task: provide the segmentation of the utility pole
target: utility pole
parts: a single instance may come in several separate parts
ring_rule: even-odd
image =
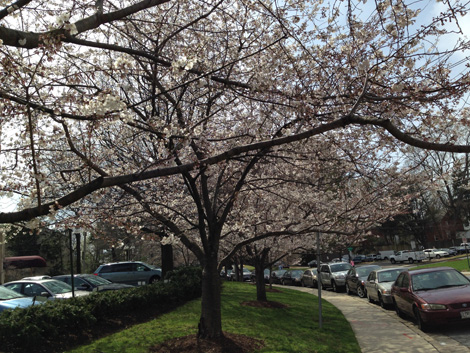
[[[317,232],[317,279],[318,297],[318,301],[319,323],[319,327],[321,330],[323,325],[322,312],[322,283],[320,271],[321,246],[320,239],[320,232]]]
[[[3,269],[4,264],[5,252],[5,237],[4,232],[0,230],[0,285],[4,283],[5,279],[4,268]]]

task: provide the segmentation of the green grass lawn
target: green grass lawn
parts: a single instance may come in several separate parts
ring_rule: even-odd
[[[243,301],[256,300],[256,287],[251,283],[223,282],[222,305],[223,331],[233,333],[247,335],[264,341],[265,347],[257,352],[321,352],[348,353],[361,352],[360,348],[349,323],[337,308],[324,300],[322,306],[323,326],[321,330],[318,325],[318,298],[311,294],[280,287],[279,292],[268,292],[268,300],[287,304],[286,308],[260,308],[240,305]],[[200,311],[200,300],[195,300],[169,313],[163,315],[149,322],[137,325],[69,352],[103,353],[110,352],[128,353],[147,352],[150,347],[163,342],[171,338],[196,334]]]
[[[462,257],[453,259],[450,259],[446,261],[432,262],[424,265],[420,265],[412,268],[415,269],[421,268],[436,267],[447,266],[455,268],[457,270],[464,272],[469,272],[470,270],[466,256]]]

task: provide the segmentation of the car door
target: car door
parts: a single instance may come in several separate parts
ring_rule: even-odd
[[[365,285],[366,291],[368,295],[372,300],[377,300],[378,302],[377,279],[377,275],[375,271],[372,271],[365,282]]]
[[[321,268],[320,276],[322,285],[325,286],[329,286],[330,284],[330,270],[328,266],[329,265],[323,265]]]
[[[397,290],[394,296],[397,305],[400,310],[409,314],[409,315],[413,315],[412,305],[412,301],[410,289],[410,281],[408,272],[402,272],[398,277],[396,283]]]
[[[355,268],[351,268],[348,272],[346,278],[349,289],[355,292],[357,292],[358,278],[357,272]]]
[[[149,277],[149,273],[150,269],[146,266],[142,264],[138,263],[133,263],[132,265],[133,275],[134,281],[136,285],[144,285],[148,283]]]

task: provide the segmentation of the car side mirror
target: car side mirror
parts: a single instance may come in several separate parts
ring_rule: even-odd
[[[42,292],[41,291],[40,296],[45,297],[47,298],[51,296],[48,292]]]

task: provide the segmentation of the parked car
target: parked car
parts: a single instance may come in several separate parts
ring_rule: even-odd
[[[365,282],[369,274],[374,270],[382,269],[377,265],[365,265],[358,267],[354,267],[349,270],[346,275],[345,284],[346,293],[349,295],[355,292],[360,298],[364,298],[366,295],[365,286]]]
[[[391,295],[391,287],[400,273],[407,269],[403,267],[397,267],[395,268],[390,268],[374,270],[370,273],[365,283],[365,288],[367,297],[370,302],[376,302],[380,304],[384,308],[392,304],[393,303]]]
[[[284,273],[281,278],[280,281],[282,285],[291,285],[300,286],[302,277],[304,271],[299,269],[290,269],[285,272]]]
[[[21,294],[6,287],[0,285],[0,312],[8,309],[23,308],[28,307],[35,304],[41,302],[34,299],[36,298],[27,297]]]
[[[452,247],[448,248],[442,249],[448,251],[450,255],[450,256],[454,256],[458,254],[459,253],[456,247]]]
[[[341,262],[340,263],[336,263],[322,264],[320,268],[320,276],[322,289],[326,289],[330,287],[336,292],[340,291],[345,285],[345,280],[346,274],[352,266],[349,263]]]
[[[228,269],[226,273],[226,270],[221,270],[220,275],[223,278],[227,280],[230,280],[231,275],[232,271],[231,269]]]
[[[117,290],[129,288],[133,288],[134,286],[126,284],[120,283],[114,283],[102,277],[89,274],[74,274],[74,287],[76,290],[93,291],[102,291]],[[66,283],[72,285],[71,275],[60,275],[52,277],[52,278]]]
[[[366,256],[364,255],[357,255],[353,257],[352,260],[355,263],[353,264],[357,264],[365,261],[366,260]]]
[[[250,281],[252,280],[254,275],[253,274],[249,269],[245,268],[243,268],[243,272],[242,277],[243,275],[243,281]],[[233,270],[230,275],[230,279],[231,281],[235,281],[236,279],[236,275],[235,270]]]
[[[143,262],[137,261],[129,261],[125,262],[119,262],[103,264],[101,265],[95,270],[94,275],[100,276],[114,283],[121,283],[135,285],[142,285],[155,283],[161,279],[161,269]]]
[[[317,273],[317,268],[311,268],[304,271],[301,280],[301,286],[304,287],[312,287],[317,288],[318,286]]]
[[[288,271],[285,269],[280,269],[271,272],[271,282],[274,284],[279,284],[281,283],[280,280],[285,271]]]
[[[415,270],[403,271],[392,286],[391,292],[396,313],[401,317],[408,316],[414,318],[422,331],[426,331],[433,325],[444,324],[454,322],[470,322],[470,280],[460,272],[450,267],[437,267]]]
[[[21,279],[23,280],[12,281],[4,284],[4,286],[16,292],[24,295],[28,297],[33,297],[38,296],[45,297],[50,300],[63,299],[67,299],[72,297],[72,287],[64,282],[54,279],[41,279],[35,280]],[[89,295],[91,292],[77,290],[73,292],[75,296],[80,296]]]
[[[434,258],[439,259],[442,257],[446,257],[450,254],[446,251],[441,250],[437,249],[425,249],[424,251],[426,258],[430,259]]]

